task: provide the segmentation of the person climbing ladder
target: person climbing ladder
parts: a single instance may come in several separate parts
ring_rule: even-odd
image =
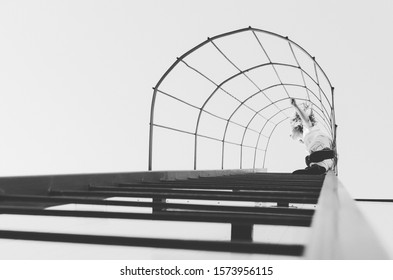
[[[290,121],[292,133],[291,138],[304,144],[309,154],[305,159],[307,167],[304,169],[300,169],[293,172],[293,174],[307,174],[318,175],[325,174],[327,170],[331,169],[334,163],[335,153],[332,149],[332,140],[330,136],[323,132],[316,121],[311,108],[305,104],[302,104],[303,109],[298,106],[295,99],[291,98],[291,104],[295,110],[295,115]]]

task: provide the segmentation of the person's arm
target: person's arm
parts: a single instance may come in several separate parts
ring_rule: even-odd
[[[300,109],[296,103],[295,99],[291,98],[291,103],[293,107],[294,107],[296,111],[299,115],[302,120],[303,125],[305,125],[308,129],[312,128],[310,119],[305,115],[304,111]]]

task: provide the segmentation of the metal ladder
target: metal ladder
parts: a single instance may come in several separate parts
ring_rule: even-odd
[[[129,246],[138,246],[197,250],[302,256],[304,251],[304,245],[298,244],[291,245],[253,242],[253,231],[254,225],[277,225],[309,227],[314,213],[314,209],[302,209],[288,206],[294,203],[312,205],[317,203],[324,176],[303,176],[281,173],[250,173],[252,174],[211,177],[183,180],[164,180],[157,182],[121,182],[110,185],[99,185],[89,186],[87,190],[50,190],[47,195],[2,195],[0,202],[0,213],[18,215],[33,215],[63,217],[128,219],[147,220],[202,222],[215,223],[225,223],[231,225],[231,241],[208,241],[159,238],[128,237],[97,235],[70,234],[43,232],[30,232],[10,230],[0,230],[0,238],[97,244]],[[152,213],[140,213],[70,210],[54,210],[50,207],[69,203],[118,206],[151,207]],[[151,198],[152,202],[136,201],[122,201],[104,200],[111,197]],[[237,206],[249,202],[270,204],[264,207],[252,206]],[[215,202],[208,205],[201,203],[187,203],[186,200]],[[236,202],[236,206],[225,203],[219,202]],[[183,200],[182,204],[175,200]]]

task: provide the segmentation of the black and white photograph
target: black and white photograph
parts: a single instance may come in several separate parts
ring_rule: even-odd
[[[270,279],[329,279],[333,277],[392,276],[388,269],[393,259],[393,187],[391,174],[393,151],[393,93],[391,81],[393,73],[393,2],[389,0],[362,1],[260,0],[110,0],[0,0],[0,277],[6,279],[68,279],[77,277],[100,279],[160,279],[164,277],[183,279],[248,279],[255,277]],[[322,273],[328,266],[337,269]]]

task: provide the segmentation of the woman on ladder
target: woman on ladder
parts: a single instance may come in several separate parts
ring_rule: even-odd
[[[295,116],[291,120],[291,125],[292,131],[291,138],[304,144],[309,154],[306,159],[307,168],[294,171],[293,174],[304,174],[319,175],[324,174],[333,167],[335,154],[332,148],[332,141],[331,137],[322,131],[316,121],[312,110],[304,104],[304,109],[301,109],[296,102],[292,97],[291,103],[295,110]]]

